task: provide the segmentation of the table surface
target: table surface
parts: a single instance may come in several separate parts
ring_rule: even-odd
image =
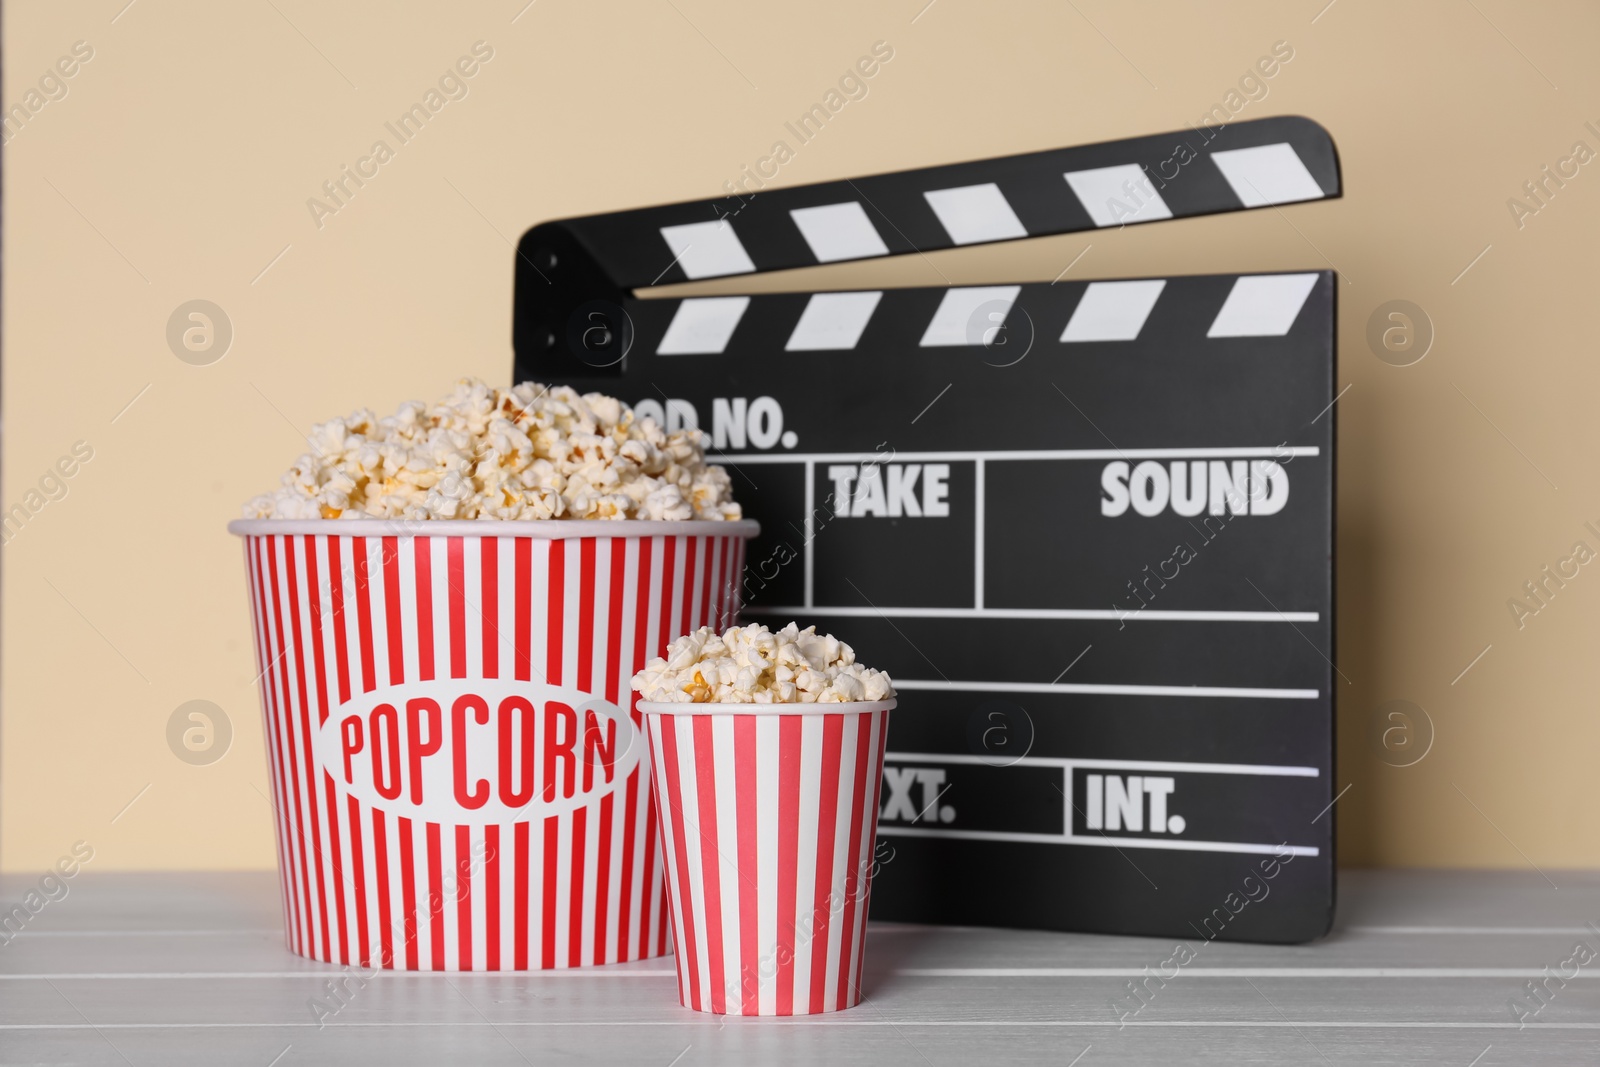
[[[914,1064],[1315,1063],[1493,1065],[1597,1062],[1600,1053],[1600,930],[1600,872],[1344,871],[1337,924],[1328,938],[1304,946],[1193,945],[1197,957],[1172,975],[1173,942],[1155,939],[879,924],[869,929],[863,1004],[845,1013],[790,1019],[744,1019],[696,1014],[678,1005],[670,959],[578,970],[513,974],[384,973],[321,1026],[311,1006],[337,968],[305,961],[284,949],[275,876],[261,873],[81,874],[0,950],[0,1064],[154,1065],[475,1064],[619,1063],[663,1067],[718,1063]],[[6,909],[23,899],[36,880],[9,875],[0,882]],[[1142,1007],[1126,988],[1148,968],[1173,976],[1149,982]],[[1531,980],[1544,981],[1543,1003],[1528,998]],[[1508,1002],[1524,1004],[1521,1026]]]

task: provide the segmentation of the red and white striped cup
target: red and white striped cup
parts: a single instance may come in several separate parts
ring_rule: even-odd
[[[631,675],[677,636],[703,625],[731,625],[736,616],[745,539],[758,532],[754,522],[534,521],[433,521],[429,522],[246,520],[228,526],[244,539],[261,686],[287,939],[291,950],[319,961],[416,970],[494,970],[559,968],[646,958],[667,952],[668,930],[647,750],[630,688]]]
[[[802,1015],[842,1010],[858,1003],[886,733],[891,700],[832,704],[688,704],[641,701],[636,706],[646,717],[668,877],[681,1003],[695,1010],[734,1015]]]

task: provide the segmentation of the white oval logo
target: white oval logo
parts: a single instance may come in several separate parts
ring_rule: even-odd
[[[426,821],[475,825],[529,821],[587,806],[615,789],[642,760],[642,739],[629,714],[606,700],[574,689],[503,679],[457,679],[410,683],[359,695],[326,720],[315,736],[314,751],[317,762],[345,790],[370,806]]]

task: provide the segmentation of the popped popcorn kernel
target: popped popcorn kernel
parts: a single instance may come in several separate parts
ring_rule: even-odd
[[[380,419],[366,408],[315,426],[308,438],[313,453],[302,455],[283,476],[278,491],[256,497],[244,506],[246,519],[540,519],[736,520],[742,517],[726,469],[705,463],[703,434],[695,429],[666,433],[651,419],[638,419],[632,409],[613,397],[527,382],[503,390],[466,377],[439,403],[406,402],[391,416]]]
[[[818,635],[814,626],[801,630],[792,622],[775,633],[759,623],[720,632],[705,626],[672,642],[665,657],[656,658],[634,676],[631,687],[648,701],[681,703],[832,703],[885,700],[896,695],[889,675],[857,664],[853,648],[830,635]]]

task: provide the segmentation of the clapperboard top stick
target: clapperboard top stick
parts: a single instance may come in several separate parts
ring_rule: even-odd
[[[1333,581],[1335,275],[1330,270],[654,298],[636,292],[661,285],[1338,197],[1339,165],[1327,132],[1305,118],[1274,119],[545,223],[524,235],[516,259],[516,376],[618,395],[669,430],[698,427],[760,529],[739,580],[745,616],[840,634],[891,673],[903,698],[887,733],[871,911],[875,919],[1285,942],[1308,941],[1329,929],[1334,891]]]
[[[546,378],[615,367],[632,340],[625,318],[612,312],[638,288],[1243,210],[1341,196],[1340,173],[1333,141],[1320,125],[1302,117],[1274,117],[1216,127],[1201,127],[1122,140],[561,220],[538,225],[524,234],[517,248],[513,339],[519,378],[530,377],[536,365]]]

